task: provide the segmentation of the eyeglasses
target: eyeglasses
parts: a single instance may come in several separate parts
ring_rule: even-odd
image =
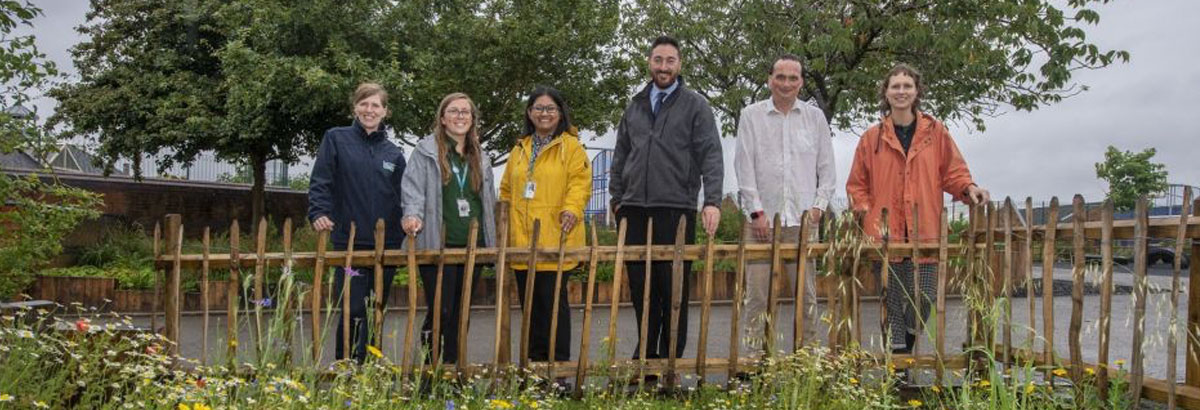
[[[472,116],[472,110],[467,110],[449,109],[445,111],[445,116],[450,117],[455,117],[464,118]]]
[[[544,113],[550,115],[556,114],[558,112],[558,108],[555,106],[535,106],[531,108],[531,111]]]

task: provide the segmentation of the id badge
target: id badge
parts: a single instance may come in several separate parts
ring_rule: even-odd
[[[457,199],[457,204],[459,213],[459,217],[465,218],[470,216],[470,205],[468,201],[460,198],[461,199]]]
[[[524,195],[524,199],[533,199],[536,189],[536,182],[532,181],[528,181],[525,186]]]

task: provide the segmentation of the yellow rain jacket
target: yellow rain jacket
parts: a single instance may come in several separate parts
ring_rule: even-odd
[[[540,220],[539,248],[547,253],[540,253],[536,271],[555,271],[557,267],[557,252],[561,234],[560,215],[562,211],[569,211],[577,217],[576,224],[567,235],[565,248],[586,246],[583,211],[591,196],[592,186],[591,164],[579,140],[576,128],[572,127],[545,145],[536,157],[530,173],[530,159],[532,155],[532,137],[527,135],[521,138],[510,154],[500,185],[500,200],[509,202],[508,223],[508,247],[513,248],[526,248],[530,246],[535,218]],[[533,198],[526,198],[526,187],[529,180],[535,181]],[[574,269],[579,261],[567,259],[563,265],[563,270]],[[512,268],[518,270],[529,270],[526,263],[513,263]]]

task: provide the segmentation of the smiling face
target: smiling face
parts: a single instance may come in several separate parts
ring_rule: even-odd
[[[358,100],[355,104],[354,109],[355,117],[365,130],[369,133],[378,130],[382,121],[388,114],[388,110],[384,104],[379,94],[374,94]]]
[[[447,133],[456,137],[463,137],[469,132],[473,123],[473,114],[471,105],[466,98],[459,98],[449,103],[441,114],[441,124]]]
[[[549,137],[559,124],[561,116],[561,109],[549,95],[542,95],[535,99],[534,103],[529,109],[527,114],[534,127],[536,134]]]
[[[649,60],[649,66],[651,75],[654,82],[658,88],[666,88],[671,86],[675,81],[681,69],[681,64],[679,54],[679,50],[670,44],[662,44],[653,48]]]
[[[797,98],[799,91],[803,86],[802,70],[799,62],[794,60],[780,59],[774,65],[768,83],[773,99],[785,103],[793,102]]]
[[[885,94],[887,102],[892,112],[911,110],[918,93],[915,80],[914,78],[904,73],[898,73],[888,78],[888,81]]]

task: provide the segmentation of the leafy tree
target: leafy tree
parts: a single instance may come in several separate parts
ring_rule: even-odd
[[[554,2],[507,0],[471,0],[451,2],[432,0],[401,1],[389,13],[386,26],[392,28],[388,34],[399,47],[402,69],[411,74],[411,86],[405,98],[394,103],[390,121],[403,141],[413,143],[412,137],[429,134],[440,98],[451,92],[462,91],[470,95],[481,111],[481,139],[485,148],[493,153],[495,163],[502,163],[522,131],[524,115],[524,97],[538,84],[550,85],[562,91],[572,111],[572,121],[581,129],[603,134],[618,120],[634,80],[630,62],[618,47],[619,0],[566,0]]]
[[[1134,208],[1138,199],[1148,195],[1165,191],[1168,187],[1165,165],[1150,161],[1157,151],[1153,148],[1149,148],[1138,153],[1127,151],[1122,151],[1112,146],[1108,146],[1104,161],[1095,164],[1096,173],[1097,177],[1107,182],[1109,186],[1107,198],[1112,200],[1116,210],[1130,210]]]
[[[81,220],[98,216],[99,196],[88,191],[59,184],[52,175],[40,176],[36,173],[23,177],[0,174],[0,300],[6,300],[27,287],[32,279],[32,271],[62,251],[61,241]],[[29,91],[43,87],[57,72],[52,63],[44,60],[44,55],[37,50],[33,36],[11,36],[12,30],[19,25],[32,25],[31,20],[41,14],[41,10],[28,2],[6,1],[0,3],[0,84],[4,84],[5,92],[0,97],[0,103],[7,107],[27,102]],[[7,154],[17,150],[34,151],[44,154],[52,144],[47,144],[42,130],[31,116],[17,117],[0,112],[0,153]]]
[[[836,127],[845,129],[879,117],[877,90],[881,77],[896,63],[905,62],[921,70],[929,88],[923,109],[943,119],[970,122],[983,131],[983,119],[1008,107],[1030,111],[1087,89],[1071,80],[1075,70],[1101,68],[1129,58],[1128,52],[1102,49],[1086,40],[1082,25],[1099,23],[1099,14],[1088,7],[1107,0],[1074,0],[1066,3],[1043,0],[976,1],[972,0],[923,0],[896,2],[749,0],[697,0],[686,2],[665,2],[634,0],[625,5],[623,27],[626,49],[644,56],[650,39],[662,33],[673,34],[682,42],[683,71],[690,86],[707,96],[721,116],[726,134],[733,134],[740,109],[769,95],[766,85],[767,72],[775,57],[788,51],[805,59],[803,93],[817,104]]]
[[[108,169],[122,156],[139,162],[142,153],[162,153],[160,167],[190,163],[201,151],[213,150],[219,158],[247,165],[252,171],[252,219],[263,217],[266,161],[278,159],[290,163],[316,148],[325,129],[350,123],[350,106],[346,98],[360,81],[380,81],[395,90],[403,90],[404,78],[391,75],[391,46],[380,41],[381,17],[389,2],[382,0],[309,0],[298,2],[263,0],[161,2],[149,0],[95,0],[85,25],[79,29],[88,38],[72,50],[81,81],[54,89],[52,95],[61,102],[54,120],[67,126],[67,136],[83,135],[100,142],[100,158]]]

